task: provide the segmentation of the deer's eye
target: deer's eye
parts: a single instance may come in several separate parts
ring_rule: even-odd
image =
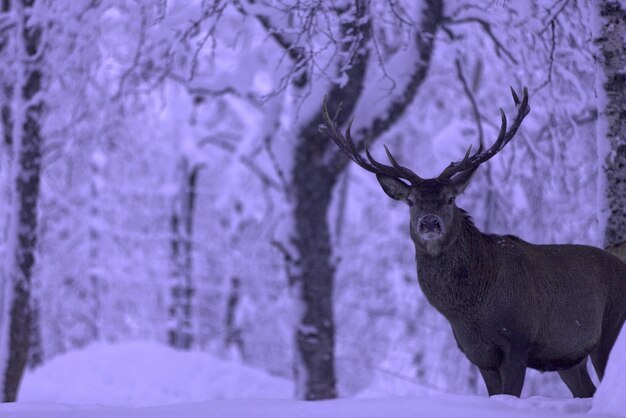
[[[448,200],[448,205],[452,205],[454,203],[455,197],[450,197]]]
[[[409,207],[412,207],[414,204],[414,202],[408,199],[406,201]]]

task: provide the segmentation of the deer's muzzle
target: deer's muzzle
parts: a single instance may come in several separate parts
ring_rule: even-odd
[[[440,217],[432,214],[428,214],[421,217],[418,222],[418,230],[420,237],[424,240],[432,240],[441,238],[443,234],[443,223]]]

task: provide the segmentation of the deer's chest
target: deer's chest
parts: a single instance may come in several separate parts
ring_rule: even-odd
[[[484,335],[484,331],[476,322],[461,320],[451,322],[452,329],[458,347],[472,363],[483,369],[493,369],[499,367],[502,357],[502,352],[488,335]]]
[[[430,303],[440,312],[450,320],[459,317],[465,317],[476,313],[478,305],[477,289],[472,284],[473,279],[467,264],[461,260],[451,259],[417,259],[418,281],[423,292]]]
[[[430,303],[447,318],[452,328],[458,347],[472,363],[482,368],[489,369],[497,367],[501,359],[500,351],[493,343],[492,327],[483,323],[484,318],[480,303],[480,297],[475,287],[471,285],[472,280],[471,273],[461,265],[453,265],[447,270],[430,271],[427,267],[418,268],[419,282],[423,292]]]

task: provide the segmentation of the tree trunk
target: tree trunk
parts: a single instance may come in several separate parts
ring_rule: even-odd
[[[88,335],[85,335],[82,345],[99,340],[101,331],[100,327],[102,312],[101,306],[102,302],[102,293],[104,280],[103,276],[102,249],[102,215],[101,211],[102,197],[102,188],[105,180],[103,174],[103,172],[106,161],[102,150],[97,147],[92,154],[90,160],[90,172],[91,176],[89,186],[89,210],[88,245],[88,281],[85,285],[88,289],[88,299],[87,303],[90,304],[90,314],[85,325],[88,330]]]
[[[329,399],[337,397],[334,360],[335,330],[333,308],[333,288],[334,268],[331,263],[331,246],[327,218],[327,213],[336,176],[331,176],[319,157],[315,158],[319,153],[311,149],[319,146],[319,137],[302,137],[296,150],[293,176],[295,195],[295,235],[294,244],[299,254],[297,272],[291,287],[300,293],[297,297],[302,305],[298,310],[302,313],[295,333],[297,355],[296,368],[296,378],[301,381],[297,386],[298,398],[309,400]]]
[[[230,278],[230,287],[228,295],[225,318],[225,334],[224,345],[226,349],[230,351],[231,347],[237,350],[237,355],[241,358],[245,359],[246,354],[244,341],[242,337],[242,332],[241,325],[238,320],[238,312],[240,308],[241,298],[241,281],[238,277],[234,276]]]
[[[328,137],[318,132],[318,126],[322,121],[321,112],[302,128],[295,151],[292,178],[294,194],[294,232],[293,243],[298,253],[292,271],[290,286],[296,292],[298,319],[295,335],[296,351],[295,373],[296,377],[296,396],[301,399],[312,400],[328,399],[337,397],[334,350],[335,346],[335,330],[333,306],[334,267],[331,261],[332,249],[327,216],[331,201],[333,188],[341,172],[346,168],[348,160]],[[432,0],[425,3],[420,20],[422,32],[416,37],[416,45],[419,53],[406,85],[399,95],[390,102],[388,110],[384,115],[375,119],[370,126],[359,130],[360,146],[374,141],[394,125],[402,116],[416,95],[418,89],[426,77],[434,42],[434,36],[442,17],[442,3],[438,0]],[[364,89],[365,77],[371,57],[367,51],[354,59],[348,72],[348,82],[343,86],[333,86],[328,95],[328,108],[331,115],[335,114],[339,102],[343,102],[343,114],[346,119],[353,111]],[[346,19],[343,28],[346,33],[360,33],[362,43],[370,42],[370,30],[366,4],[356,2],[355,20]],[[368,46],[359,46],[366,51]]]
[[[41,311],[39,301],[33,298],[31,302],[31,326],[29,332],[30,336],[29,337],[30,344],[28,356],[27,365],[30,369],[34,369],[42,364],[44,360],[44,356],[41,331]]]
[[[170,246],[172,269],[172,281],[170,311],[170,328],[168,332],[168,342],[173,347],[181,349],[190,349],[193,343],[192,316],[192,302],[195,291],[193,284],[193,224],[197,178],[200,167],[194,167],[190,170],[188,160],[182,159],[180,166],[180,175],[182,187],[176,199],[170,220],[171,236],[171,242]]]
[[[327,217],[333,188],[349,160],[326,135],[317,131],[323,121],[319,102],[319,111],[299,127],[294,135],[296,140],[289,189],[293,191],[293,235],[289,237],[290,243],[277,245],[285,257],[290,288],[296,301],[295,350],[294,372],[296,383],[296,396],[301,399],[313,400],[333,398],[337,396],[334,356],[335,330],[333,311],[333,285],[335,268],[331,261],[332,248]],[[375,52],[379,49],[372,39],[372,25],[368,0],[356,0],[338,5],[332,4],[329,9],[336,13],[338,49],[335,65],[337,79],[343,80],[341,84],[333,84],[326,96],[329,114],[335,115],[341,104],[343,123],[348,122],[364,91],[369,65],[379,65],[381,56]],[[398,84],[390,95],[384,98],[389,106],[372,120],[370,125],[362,127],[357,132],[357,148],[362,150],[365,144],[370,144],[393,126],[404,114],[426,76],[434,44],[435,33],[441,23],[443,10],[442,0],[426,0],[421,10],[415,40],[416,53],[403,76],[403,85]],[[318,66],[308,53],[308,47],[300,44],[308,35],[291,37],[296,27],[280,28],[271,16],[261,13],[255,15],[268,34],[292,61],[291,84],[296,97],[305,98],[310,94],[315,78],[310,72]],[[241,7],[242,14],[251,13],[246,8]],[[287,250],[293,244],[296,255]]]
[[[293,209],[294,229],[293,242],[297,256],[291,269],[290,286],[298,304],[297,310],[298,320],[295,330],[295,353],[294,372],[296,379],[296,395],[298,399],[312,400],[331,399],[337,397],[334,351],[335,347],[335,331],[333,305],[334,267],[331,262],[332,251],[327,214],[330,204],[333,188],[342,170],[324,159],[331,144],[330,139],[317,131],[322,119],[320,112],[301,128],[294,154],[294,162],[291,176],[294,193],[294,205]],[[329,107],[334,114],[342,98],[346,113],[351,113],[356,105],[363,89],[369,54],[366,44],[371,35],[366,3],[356,1],[352,19],[345,18],[341,31],[360,34],[353,37],[363,52],[354,57],[348,74],[348,81],[344,87],[334,86],[329,93]],[[298,84],[310,77],[297,77],[293,84],[301,89],[307,86]],[[347,161],[343,158],[340,163],[345,168]],[[349,48],[350,44],[346,43],[343,48]]]
[[[608,154],[605,161],[606,184],[607,214],[604,242],[605,247],[618,244],[626,240],[626,9],[623,2],[612,0],[602,0],[595,5],[598,9],[599,18],[595,25],[596,32],[594,41],[598,48],[599,54],[596,58],[600,67],[598,71],[602,75],[598,84],[598,96],[600,100],[600,125],[602,131],[599,135],[599,141],[607,141],[608,152],[603,152],[604,147],[600,147],[600,154]]]
[[[182,240],[180,229],[180,212],[179,208],[178,197],[175,197],[173,203],[170,218],[170,266],[171,270],[170,275],[171,284],[170,291],[170,299],[168,315],[169,316],[168,333],[168,344],[175,348],[184,348],[184,342],[187,338],[184,328],[185,324],[181,305],[182,301],[181,295],[182,289],[182,283],[180,263]]]
[[[11,295],[10,299],[5,298],[5,303],[10,303],[8,322],[8,352],[5,358],[6,364],[3,379],[3,401],[15,401],[25,365],[28,357],[32,315],[30,303],[31,280],[37,236],[37,204],[39,196],[42,139],[41,134],[41,123],[44,107],[43,100],[39,96],[42,91],[43,74],[41,69],[42,57],[42,35],[43,29],[40,24],[31,24],[29,16],[35,6],[35,0],[22,0],[21,5],[17,3],[19,11],[18,40],[20,59],[18,80],[22,80],[20,89],[15,91],[13,109],[21,112],[20,123],[15,123],[13,140],[17,143],[16,149],[17,165],[15,169],[15,211],[13,215],[11,233],[16,235],[13,247],[9,249],[12,262],[6,271],[9,282],[5,290]]]

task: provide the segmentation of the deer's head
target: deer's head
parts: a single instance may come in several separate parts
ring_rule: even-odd
[[[365,146],[366,160],[362,157],[352,139],[350,132],[351,121],[347,125],[345,138],[337,127],[335,120],[330,118],[324,100],[323,111],[324,121],[328,132],[336,144],[347,156],[364,169],[375,174],[385,193],[393,199],[405,202],[410,207],[410,232],[415,245],[432,253],[436,253],[454,239],[453,227],[455,216],[461,216],[455,204],[455,198],[464,191],[476,169],[499,152],[513,138],[524,118],[530,111],[527,88],[524,88],[521,102],[515,91],[511,89],[517,111],[512,126],[507,130],[507,120],[504,112],[501,108],[501,126],[498,137],[492,146],[484,151],[480,148],[473,155],[470,147],[462,160],[450,163],[437,177],[430,179],[423,179],[408,168],[400,165],[385,146],[385,150],[391,165],[386,165],[376,161]]]

